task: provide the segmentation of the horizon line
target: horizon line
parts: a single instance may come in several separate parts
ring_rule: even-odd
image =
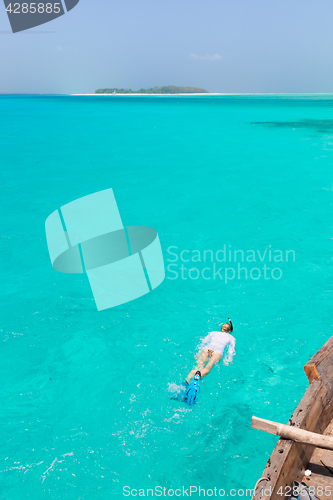
[[[157,97],[166,96],[170,97],[185,96],[333,96],[333,92],[304,92],[300,93],[290,92],[243,92],[245,93],[237,92],[207,92],[205,93],[150,93],[152,94],[144,93],[134,93],[130,94],[126,93],[59,93],[0,93],[0,96],[110,96],[114,97],[121,96],[131,97],[140,96]]]

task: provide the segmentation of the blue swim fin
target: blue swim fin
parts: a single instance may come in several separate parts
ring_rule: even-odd
[[[195,404],[200,391],[200,386],[201,372],[197,371],[185,394],[185,400],[188,405],[191,406]]]

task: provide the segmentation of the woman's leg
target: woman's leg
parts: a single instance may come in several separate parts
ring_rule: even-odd
[[[186,380],[189,384],[191,378],[195,375],[196,371],[200,370],[201,371],[204,367],[204,366],[207,361],[209,356],[208,354],[208,350],[206,349],[204,349],[199,355],[197,359],[197,363],[195,368],[191,370],[186,379]]]
[[[215,363],[216,365],[221,359],[221,355],[218,353],[214,351],[210,358],[209,362],[207,363],[206,367],[201,370],[201,378],[205,377],[211,370]]]

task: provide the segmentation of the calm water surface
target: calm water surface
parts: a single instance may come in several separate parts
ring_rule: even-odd
[[[1,418],[0,464],[2,497],[10,500],[77,499],[102,500],[123,498],[122,487],[140,488],[198,486],[205,488],[252,488],[259,477],[277,439],[251,429],[251,415],[286,422],[308,385],[302,366],[331,335],[332,313],[333,100],[329,97],[238,98],[222,97],[0,97],[0,102],[1,242],[1,350],[0,354]],[[57,274],[51,267],[44,234],[44,221],[54,209],[82,196],[112,187],[125,225],[151,225],[159,232],[167,269],[165,282],[154,292],[128,304],[101,312],[96,311],[87,276]],[[199,402],[193,410],[169,399],[168,384],[181,382],[190,369],[199,339],[230,316],[234,320],[237,352],[233,365],[216,367],[203,382]],[[243,269],[238,277],[238,263]]]

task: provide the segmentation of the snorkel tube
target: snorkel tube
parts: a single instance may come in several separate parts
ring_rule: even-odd
[[[228,320],[230,324],[231,328],[231,333],[233,330],[233,326],[232,322],[230,318],[228,318]]]

